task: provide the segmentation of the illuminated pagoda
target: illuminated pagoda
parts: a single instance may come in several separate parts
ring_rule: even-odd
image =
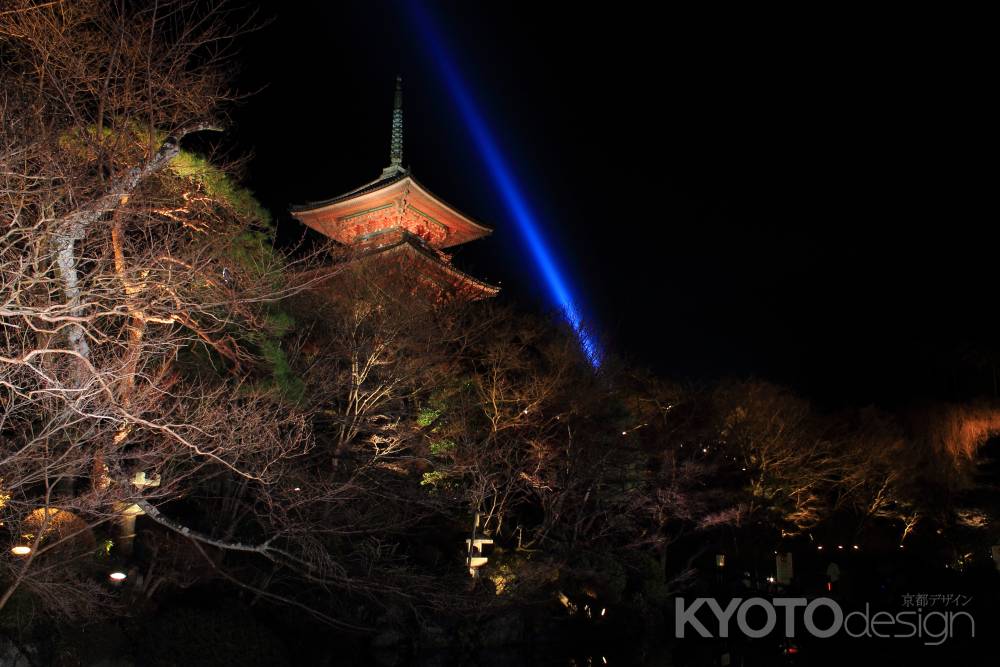
[[[438,300],[457,298],[476,300],[494,296],[500,289],[456,269],[445,250],[491,234],[491,229],[473,220],[445,202],[421,185],[403,165],[403,131],[401,78],[397,76],[392,121],[390,162],[378,179],[339,196],[323,201],[292,207],[291,212],[296,219],[347,249],[349,262],[362,262],[375,267],[377,273],[409,288],[414,292],[426,289]]]

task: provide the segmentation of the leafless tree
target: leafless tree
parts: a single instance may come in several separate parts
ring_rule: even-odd
[[[825,432],[810,405],[782,388],[762,382],[727,384],[717,390],[715,399],[721,409],[722,423],[720,449],[737,462],[748,489],[747,516],[749,520],[761,520],[778,527],[787,534],[798,533],[814,525],[827,515],[827,494],[844,474],[845,458],[839,455],[839,444]]]
[[[287,508],[289,487],[281,481],[313,445],[308,415],[290,405],[263,378],[259,341],[275,334],[271,306],[292,289],[282,279],[283,259],[268,246],[266,213],[219,168],[181,147],[192,134],[225,129],[230,38],[247,27],[221,4],[172,1],[120,3],[91,0],[56,2],[12,1],[0,13],[0,58],[3,87],[0,99],[0,389],[0,510],[10,546],[4,551],[2,607],[18,589],[32,590],[67,612],[92,606],[104,581],[86,567],[68,567],[93,557],[94,531],[114,536],[117,551],[126,552],[132,537],[105,530],[138,514],[207,548],[252,555],[320,581],[337,580],[337,567],[315,548]],[[242,488],[254,515],[188,524],[170,516],[169,504],[213,483]],[[53,530],[55,522],[74,529]]]

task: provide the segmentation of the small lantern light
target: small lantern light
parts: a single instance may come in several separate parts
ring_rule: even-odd
[[[18,545],[11,548],[11,553],[18,556],[22,556],[30,554],[32,550],[31,547],[24,545]]]
[[[114,571],[109,574],[109,579],[115,582],[119,582],[123,581],[127,578],[127,574],[123,572],[119,571]]]
[[[725,567],[725,554],[716,554],[716,563],[717,567],[721,568]]]

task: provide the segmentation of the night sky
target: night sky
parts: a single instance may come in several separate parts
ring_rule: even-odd
[[[994,395],[994,362],[1000,363],[995,265],[997,213],[987,194],[995,183],[995,139],[986,133],[991,88],[985,40],[932,16],[888,15],[676,13],[642,4],[428,2],[428,6],[572,283],[586,313],[614,353],[664,374],[699,381],[753,375],[788,384],[806,395],[832,405]],[[404,76],[405,162],[424,186],[496,230],[493,236],[457,250],[457,265],[502,287],[504,299],[546,308],[545,290],[410,14],[408,0],[388,2],[288,2],[260,7],[270,25],[241,40],[241,89],[260,90],[234,112],[232,139],[239,150],[253,150],[246,179],[278,219],[281,243],[291,244],[305,231],[287,215],[288,205],[335,196],[375,178],[387,164],[393,82],[397,72]]]

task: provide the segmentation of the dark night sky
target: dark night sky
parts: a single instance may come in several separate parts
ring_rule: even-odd
[[[996,145],[988,127],[987,43],[960,23],[934,16],[890,15],[671,13],[642,4],[486,3],[429,3],[429,7],[566,270],[572,275],[578,297],[615,352],[662,372],[698,379],[753,374],[793,385],[810,396],[834,402],[892,402],[993,392],[991,358],[1000,359],[995,288],[996,209],[985,201]],[[387,2],[291,2],[261,6],[271,25],[242,40],[242,88],[266,87],[234,113],[235,141],[255,153],[246,178],[277,216],[286,243],[301,232],[285,213],[289,204],[330,197],[373,179],[387,163],[393,76],[403,73],[407,163],[429,189],[496,229],[494,236],[458,251],[457,264],[504,287],[505,298],[543,303],[538,277],[407,11],[407,0]]]

